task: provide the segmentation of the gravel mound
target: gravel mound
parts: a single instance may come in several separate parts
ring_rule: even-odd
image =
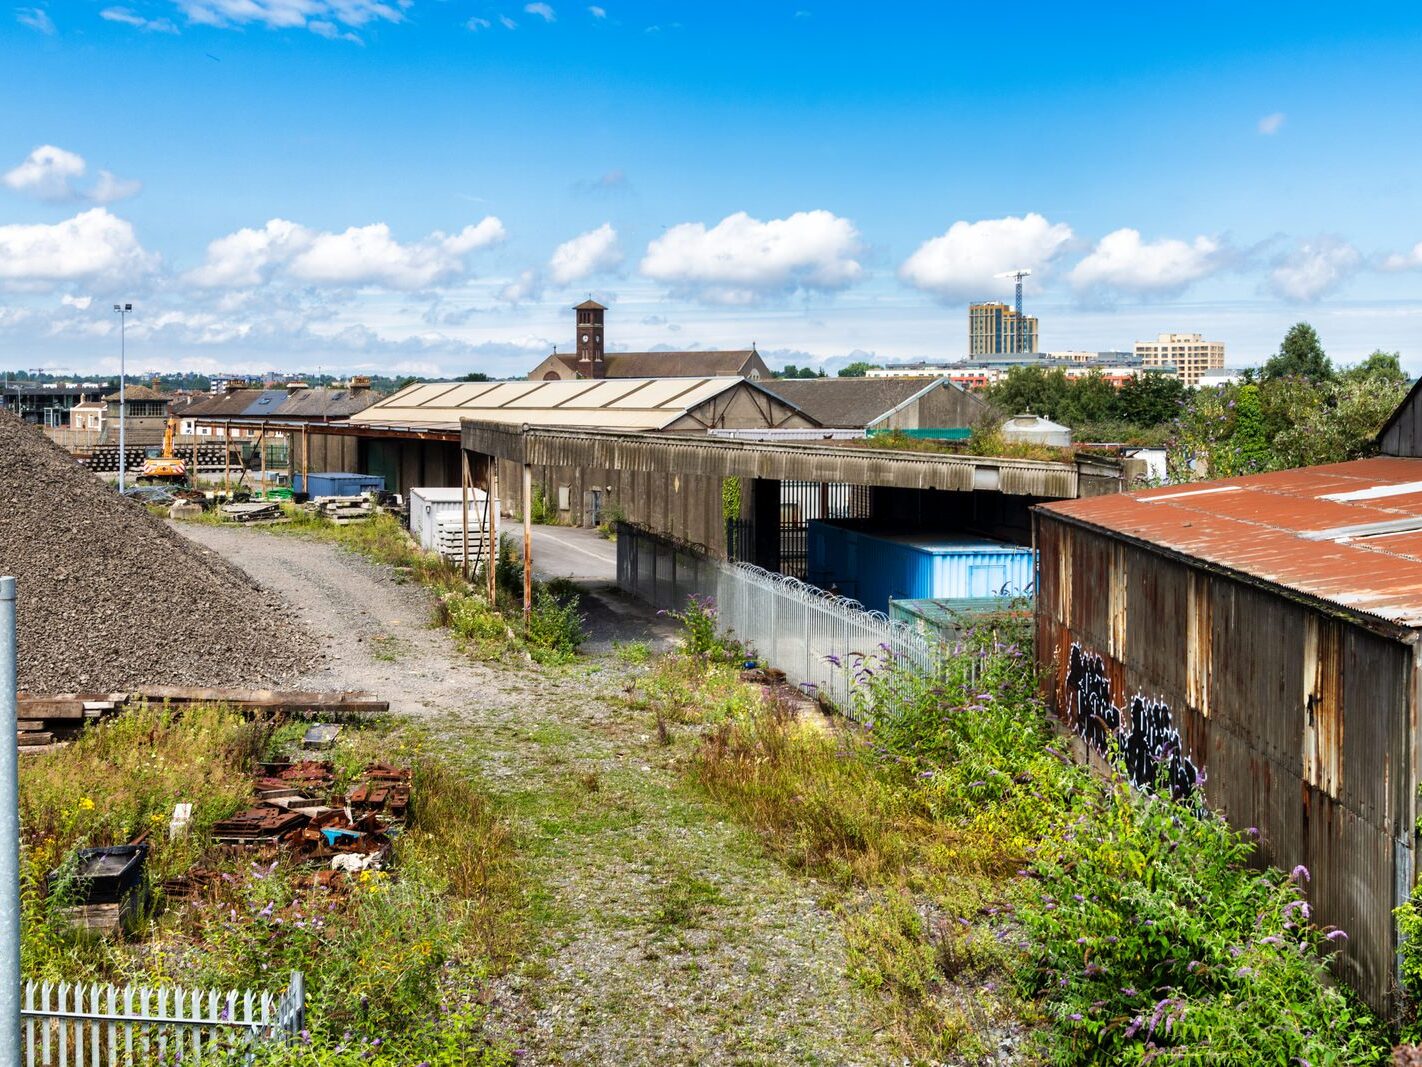
[[[220,687],[262,687],[281,684],[310,668],[316,646],[280,601],[222,558],[176,534],[162,521],[85,470],[38,429],[0,411],[0,573],[18,578],[19,688],[38,692],[116,690],[145,684]]]

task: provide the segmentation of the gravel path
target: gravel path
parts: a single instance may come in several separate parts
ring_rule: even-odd
[[[887,1037],[874,1032],[873,1001],[845,978],[845,948],[836,918],[818,906],[824,887],[789,874],[764,857],[752,835],[723,818],[686,785],[675,764],[676,746],[660,746],[643,714],[628,709],[622,696],[636,668],[604,655],[555,671],[484,666],[462,657],[445,632],[428,628],[429,598],[419,587],[398,584],[393,573],[327,544],[262,531],[193,525],[181,531],[246,569],[260,584],[282,593],[329,654],[319,670],[292,683],[311,687],[366,688],[390,700],[397,713],[425,718],[485,782],[518,827],[538,933],[536,946],[495,988],[494,1023],[527,1064],[884,1063],[894,1059]]]

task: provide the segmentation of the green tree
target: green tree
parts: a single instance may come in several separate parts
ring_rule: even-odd
[[[1007,415],[1030,413],[1054,420],[1062,418],[1069,384],[1061,369],[1046,370],[1040,367],[1012,367],[1004,379],[986,391],[985,397],[997,409]]]
[[[818,371],[809,367],[800,368],[793,364],[788,364],[774,376],[781,379],[805,379],[822,378],[827,376],[822,370]]]
[[[1269,440],[1265,432],[1264,412],[1259,393],[1260,386],[1249,384],[1241,387],[1235,400],[1235,415],[1234,426],[1229,438],[1229,464],[1232,474],[1254,473],[1272,468],[1272,457]]]
[[[1187,395],[1186,386],[1177,378],[1161,374],[1144,374],[1133,378],[1122,386],[1117,393],[1114,413],[1116,417],[1128,423],[1143,427],[1159,426],[1177,418]]]
[[[1400,353],[1379,350],[1373,352],[1359,363],[1344,370],[1340,376],[1343,380],[1350,381],[1376,379],[1397,384],[1405,383],[1408,379],[1400,364]]]
[[[850,378],[857,377],[865,377],[868,370],[873,369],[879,369],[879,365],[862,360],[853,362],[838,371],[838,377]]]
[[[1057,418],[1074,427],[1098,422],[1113,415],[1117,402],[1116,388],[1099,374],[1092,373],[1067,383],[1057,415],[1047,417]]]
[[[1278,353],[1269,359],[1262,369],[1261,378],[1266,381],[1278,378],[1291,376],[1300,377],[1316,383],[1332,380],[1334,373],[1332,364],[1325,352],[1314,328],[1306,322],[1299,322],[1289,329],[1282,342]]]
[[[455,380],[462,382],[479,383],[492,381],[488,374],[481,372],[470,372]]]

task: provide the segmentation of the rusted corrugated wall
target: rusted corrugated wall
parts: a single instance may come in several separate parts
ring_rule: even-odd
[[[1091,744],[1114,732],[1128,753],[1178,745],[1179,755],[1168,769],[1177,781],[1201,780],[1206,803],[1239,828],[1258,827],[1264,860],[1288,870],[1301,863],[1313,874],[1308,892],[1318,923],[1338,925],[1350,935],[1337,970],[1374,1008],[1387,1009],[1395,986],[1394,907],[1407,898],[1413,881],[1416,776],[1416,668],[1411,635],[1315,605],[1040,511],[1033,515],[1038,558],[1037,657],[1053,709]]]

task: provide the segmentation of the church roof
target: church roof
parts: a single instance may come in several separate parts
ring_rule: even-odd
[[[742,350],[708,350],[605,353],[604,358],[605,376],[617,378],[714,377],[745,375],[748,364],[760,356],[755,349]],[[570,369],[577,370],[580,366],[577,354],[557,353],[556,358]]]

